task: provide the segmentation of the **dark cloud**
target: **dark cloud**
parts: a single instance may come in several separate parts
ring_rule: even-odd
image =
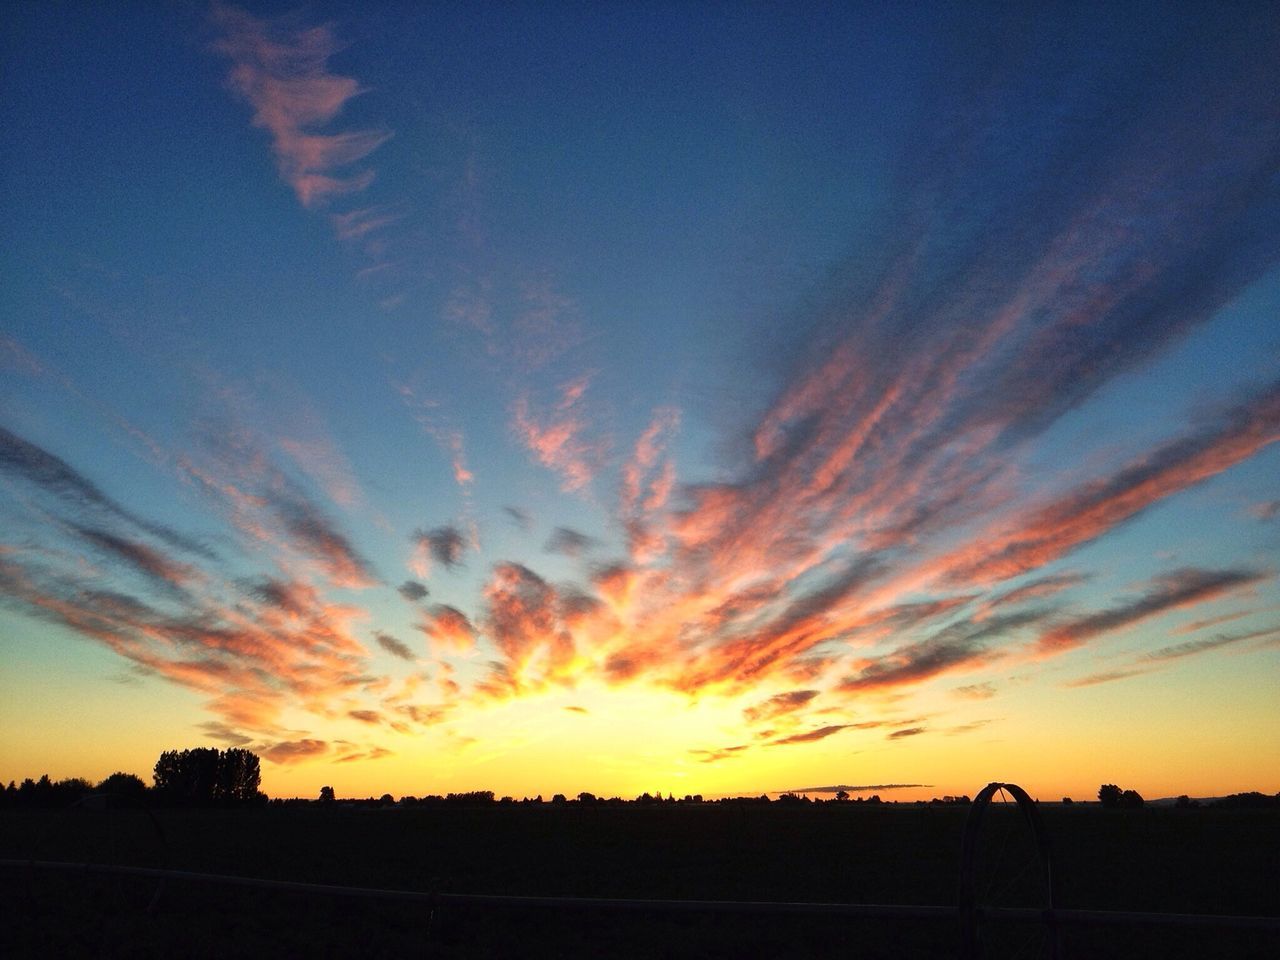
[[[555,528],[544,546],[544,551],[550,553],[557,553],[576,558],[599,544],[597,539],[568,527],[560,526]]]
[[[412,580],[407,580],[396,589],[401,596],[411,602],[417,602],[428,596],[429,592],[428,588],[419,582]]]
[[[360,751],[349,753],[337,757],[332,761],[335,763],[347,763],[359,761],[375,760],[394,755],[393,751],[379,746],[375,746],[365,751]]]
[[[426,725],[432,725],[444,721],[454,709],[454,704],[430,705],[408,704],[402,704],[389,708],[417,724]]]
[[[996,689],[994,684],[990,682],[981,683],[961,686],[955,688],[954,691],[957,695],[969,699],[989,699],[995,696]]]
[[[384,632],[379,631],[374,633],[376,642],[385,650],[394,656],[407,661],[413,661],[415,658],[410,648],[404,643],[395,637]]]
[[[716,749],[693,749],[688,752],[702,763],[711,763],[736,756],[748,749],[750,745],[737,745],[729,747]]]
[[[1087,582],[1090,576],[1082,573],[1072,572],[1039,577],[1031,580],[1017,587],[991,597],[983,601],[982,607],[984,613],[1006,606],[1014,605],[1032,599],[1037,599],[1052,595]]]
[[[459,566],[466,549],[466,541],[461,531],[453,525],[445,525],[428,530],[417,530],[413,536],[413,540],[428,553],[432,560],[451,570]]]
[[[163,525],[147,521],[123,507],[59,457],[0,427],[0,470],[19,477],[36,487],[72,505],[114,517],[148,533],[175,548],[208,560],[219,560],[218,555],[202,544]]]
[[[785,792],[800,794],[816,793],[821,794],[835,794],[840,792],[855,793],[867,793],[901,789],[924,788],[933,787],[929,784],[887,783],[889,784],[864,784],[860,785],[840,784],[824,786],[815,786],[796,788]]]
[[[1095,673],[1065,682],[1064,686],[1070,688],[1077,688],[1097,685],[1129,678],[1150,672],[1150,668],[1131,668]]]
[[[318,562],[331,581],[337,586],[356,587],[371,586],[377,582],[377,577],[371,566],[356,550],[345,536],[340,533],[320,508],[300,493],[295,491],[287,494],[275,494],[270,501],[273,511],[292,538],[291,545]]]
[[[214,740],[233,747],[242,747],[252,743],[251,738],[236,730],[224,723],[217,721],[208,721],[197,724],[198,728],[204,731],[205,735]]]
[[[824,739],[843,730],[850,728],[851,724],[839,724],[826,726],[803,733],[780,738],[769,742],[768,746],[784,745],[813,742]]]
[[[532,525],[532,517],[528,512],[518,507],[508,505],[501,508],[515,526],[521,530],[526,532],[530,530]]]
[[[982,729],[993,721],[989,719],[984,719],[956,725],[946,728],[943,732],[949,735],[960,735]]]
[[[103,529],[77,525],[71,525],[74,532],[82,539],[117,559],[123,560],[135,569],[167,588],[180,589],[196,575],[190,566],[175,561],[159,551],[143,543],[126,539]]]
[[[743,714],[748,723],[755,723],[769,720],[802,709],[818,696],[820,691],[811,689],[790,691],[776,695],[758,704],[744,709]]]
[[[1151,662],[1163,662],[1197,654],[1251,640],[1280,634],[1280,626],[1273,626],[1264,629],[1235,634],[1218,634],[1210,637],[1167,646],[1143,655],[1141,660]]]
[[[1023,628],[1043,621],[1049,614],[1043,610],[1013,612],[977,622],[967,620],[947,627],[925,640],[903,646],[864,667],[856,676],[847,677],[839,683],[839,689],[849,692],[877,690],[918,683],[953,670],[983,663],[989,658],[988,646],[990,642]]]
[[[272,578],[266,577],[247,583],[247,591],[251,597],[259,603],[293,613],[301,613],[306,607],[308,599],[307,592],[301,585]]]
[[[886,739],[894,740],[899,739],[917,736],[927,732],[927,728],[922,726],[904,728],[887,733]]]
[[[347,711],[348,716],[363,723],[374,725],[382,723],[383,719],[382,715],[378,711],[363,709]]]
[[[325,754],[330,746],[324,741],[309,738],[291,741],[282,741],[261,746],[256,751],[273,763],[285,765],[303,761]]]
[[[1185,568],[1159,578],[1145,594],[1126,603],[1062,623],[1043,634],[1038,642],[1038,649],[1044,653],[1054,653],[1074,648],[1095,637],[1170,611],[1210,600],[1236,589],[1269,579],[1271,575],[1264,571],[1241,569],[1219,571]]]

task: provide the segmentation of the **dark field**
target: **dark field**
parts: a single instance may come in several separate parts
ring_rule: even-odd
[[[172,868],[324,883],[451,892],[560,896],[938,904],[955,904],[961,837],[967,808],[863,805],[593,807],[574,805],[374,810],[312,807],[158,812]],[[0,871],[0,956],[617,957],[949,957],[958,951],[954,921],[563,911],[448,906],[432,921],[423,905],[269,892],[169,881],[151,914],[144,908],[157,886],[155,880]],[[1059,907],[1251,915],[1280,915],[1280,814],[1274,811],[1193,809],[1041,808],[1052,840]],[[7,811],[0,815],[0,857],[164,865],[165,849],[143,811]],[[1280,957],[1280,934],[1212,928],[1133,927],[1068,927],[1062,935],[1067,957]],[[1038,905],[1021,820],[1015,810],[993,810],[984,846],[995,870],[989,890],[995,905]],[[1036,928],[1007,925],[991,931],[989,956],[1035,956]]]

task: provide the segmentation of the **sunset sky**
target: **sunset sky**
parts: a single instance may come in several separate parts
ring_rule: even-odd
[[[161,749],[199,745],[246,746],[263,756],[263,788],[273,796],[412,794],[488,789],[500,794],[750,793],[849,784],[899,799],[972,792],[996,778],[1052,799],[1115,782],[1151,797],[1280,789],[1280,42],[1280,20],[1270,4],[1049,5],[338,4],[18,4],[5,10],[0,48],[0,780],[150,772]]]

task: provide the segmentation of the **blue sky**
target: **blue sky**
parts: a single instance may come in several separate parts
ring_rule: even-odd
[[[254,747],[270,760],[269,789],[304,792],[337,777],[415,789],[421,758],[447,756],[442,784],[621,791],[662,779],[756,792],[774,782],[943,782],[970,793],[992,761],[1017,765],[1048,730],[1068,730],[1062,771],[1032,762],[1023,778],[1055,791],[1121,775],[1087,767],[1092,724],[1072,708],[1084,696],[1144,704],[1120,767],[1157,790],[1178,787],[1168,715],[1204,684],[1237,703],[1229,715],[1181,721],[1212,732],[1219,765],[1192,773],[1206,790],[1243,783],[1273,709],[1259,684],[1277,669],[1278,432],[1280,428],[1280,109],[1256,92],[1274,87],[1276,26],[1264,7],[1013,11],[1010,7],[562,6],[236,6],[19,6],[4,39],[0,503],[0,638],[6,659],[5,776],[111,756],[143,768],[157,750],[195,738]],[[76,752],[36,731],[79,701],[113,719]],[[567,782],[585,743],[598,752],[601,783]],[[633,717],[659,715],[663,732],[641,737]],[[166,703],[162,719],[139,717],[140,702]]]

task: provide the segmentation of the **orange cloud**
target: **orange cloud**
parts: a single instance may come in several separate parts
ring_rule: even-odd
[[[587,428],[582,401],[590,379],[583,377],[560,386],[560,399],[554,410],[539,418],[532,413],[528,397],[519,397],[514,408],[514,428],[518,437],[540,464],[560,474],[562,489],[567,492],[582,490],[590,484],[601,456],[600,446],[587,441],[584,436]]]
[[[475,644],[476,632],[468,617],[461,611],[454,607],[444,604],[435,604],[425,612],[423,622],[417,627],[425,634],[442,650],[464,653],[470,650]]]

